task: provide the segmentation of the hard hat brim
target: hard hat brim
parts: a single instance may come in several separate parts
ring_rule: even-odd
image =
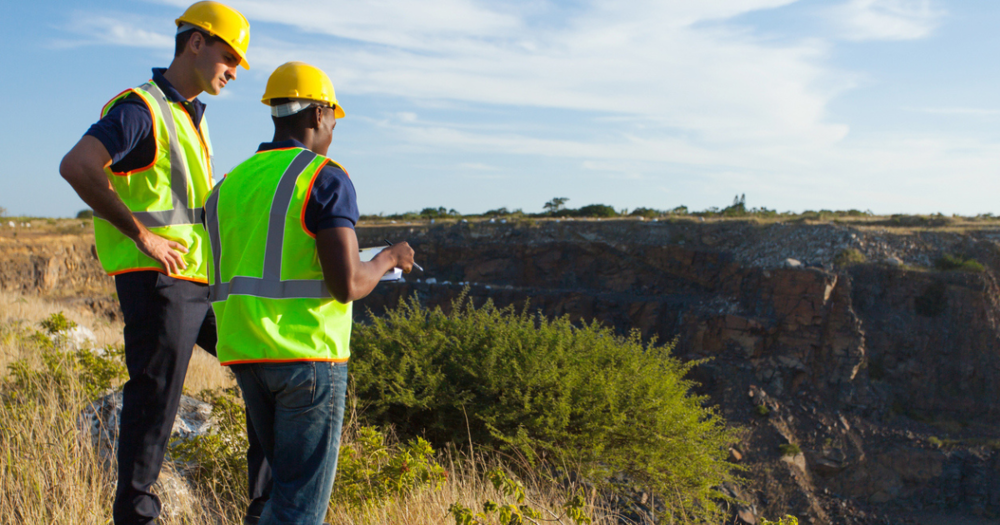
[[[184,16],[175,19],[175,23],[178,27],[185,23],[195,26],[200,30],[208,33],[220,39],[227,44],[240,59],[240,65],[246,70],[250,69],[248,61],[246,60],[245,53],[241,52],[229,39],[217,34],[210,29],[206,28],[201,21],[190,19]]]

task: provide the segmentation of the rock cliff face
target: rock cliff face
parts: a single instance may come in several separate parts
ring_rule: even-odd
[[[356,306],[357,316],[372,315],[414,293],[425,303],[446,308],[466,287],[471,298],[539,310],[546,315],[606,323],[623,333],[638,329],[644,337],[676,342],[676,352],[687,359],[712,358],[695,369],[694,377],[729,420],[747,429],[746,439],[734,449],[734,458],[748,466],[751,491],[741,495],[750,510],[769,517],[793,513],[813,523],[869,523],[900,519],[907,512],[960,508],[980,516],[1000,514],[1000,441],[996,426],[1000,412],[1000,346],[987,273],[944,272],[890,264],[866,264],[837,268],[818,255],[812,267],[762,264],[752,248],[756,239],[770,234],[749,231],[742,245],[730,239],[726,251],[720,249],[727,225],[690,223],[580,222],[519,226],[478,223],[431,228],[369,228],[358,230],[363,245],[377,245],[385,238],[410,240],[427,275],[412,274],[405,284],[383,285]],[[925,261],[959,250],[990,262],[997,251],[990,232],[933,235],[938,247],[915,243],[912,232],[876,232],[880,242],[871,241],[872,232],[831,229],[834,237],[875,245],[888,258],[893,245],[922,249]],[[810,243],[831,233],[829,226],[774,226],[757,228],[784,228]],[[807,260],[811,252],[791,244],[785,249]],[[779,446],[796,444],[802,453],[784,456]],[[730,223],[733,230],[752,226]]]
[[[937,272],[925,266],[946,252],[974,256],[991,268],[998,259],[995,231],[954,232],[825,225],[759,225],[735,222],[546,221],[516,224],[485,222],[357,228],[361,246],[409,240],[427,274],[412,273],[403,284],[383,284],[354,308],[360,320],[415,294],[426,304],[446,308],[464,291],[475,300],[530,309],[583,322],[600,321],[623,333],[638,329],[643,337],[676,342],[675,352],[686,359],[706,359],[691,374],[728,420],[745,428],[744,439],[732,449],[732,459],[747,467],[748,490],[727,488],[745,502],[734,514],[745,522],[791,513],[811,523],[898,523],[909,513],[959,509],[964,514],[986,517],[1000,515],[1000,340],[997,329],[999,292],[991,273]],[[91,253],[91,238],[84,232],[16,239],[0,231],[0,287],[67,298],[109,315],[118,315],[111,283]],[[832,262],[846,249],[857,250],[869,263],[838,267]],[[794,257],[806,264],[784,263]]]

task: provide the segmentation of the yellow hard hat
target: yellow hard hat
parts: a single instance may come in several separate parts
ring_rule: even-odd
[[[267,82],[262,102],[270,106],[270,100],[279,98],[302,99],[326,103],[335,108],[335,118],[344,118],[345,113],[337,100],[332,82],[326,73],[314,66],[302,62],[292,61],[281,65],[271,74]]]
[[[240,12],[219,2],[211,1],[200,1],[190,6],[176,21],[178,28],[183,24],[190,24],[220,38],[232,47],[241,60],[240,65],[248,70],[249,66],[246,60],[246,54],[250,38],[248,21]]]

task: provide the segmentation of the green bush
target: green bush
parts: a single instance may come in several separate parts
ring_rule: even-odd
[[[603,218],[618,217],[619,213],[612,207],[604,204],[593,204],[591,205],[584,206],[574,211],[574,215],[580,217],[588,217]]]
[[[983,272],[985,268],[982,264],[974,259],[961,255],[956,255],[946,254],[935,261],[935,269],[942,271],[946,271]]]
[[[783,456],[795,456],[801,453],[801,449],[797,444],[793,443],[779,445],[779,449]]]
[[[634,216],[646,218],[656,218],[661,216],[665,214],[665,212],[658,210],[644,207],[640,207],[633,210],[629,213],[629,216]]]
[[[495,523],[494,518],[503,524],[514,525],[522,525],[526,523],[553,522],[563,524],[562,517],[568,518],[574,525],[587,525],[593,522],[585,510],[586,502],[582,495],[578,493],[567,499],[562,508],[563,516],[553,516],[554,519],[545,519],[535,503],[528,500],[524,486],[519,480],[512,478],[502,469],[494,468],[487,475],[493,487],[504,497],[512,499],[515,503],[502,504],[492,500],[486,500],[483,504],[483,511],[478,513],[456,501],[449,508],[449,513],[455,521],[455,525],[486,525]]]
[[[847,248],[838,253],[834,260],[834,264],[840,267],[844,267],[867,262],[866,257],[859,250],[852,248]]]
[[[79,211],[76,216],[77,219],[89,219],[93,218],[93,211],[89,209],[86,209]]]
[[[439,489],[446,479],[445,469],[437,462],[434,450],[428,442],[418,437],[404,444],[394,443],[385,433],[373,427],[360,427],[347,445],[341,447],[338,459],[337,479],[330,499],[334,506],[345,506],[361,510],[368,510],[379,507],[391,498],[404,497],[424,487]]]
[[[369,423],[394,426],[404,436],[424,436],[435,444],[475,442],[478,446],[516,452],[537,464],[580,465],[577,472],[602,485],[616,472],[660,495],[676,517],[708,517],[718,511],[711,501],[715,488],[733,477],[726,455],[734,436],[714,410],[704,407],[705,398],[691,394],[692,383],[684,377],[695,363],[684,364],[671,355],[672,345],[643,344],[637,332],[625,339],[596,324],[575,327],[567,318],[552,320],[507,308],[499,310],[489,302],[478,309],[463,295],[452,304],[451,314],[424,308],[413,298],[368,324],[354,327],[352,365],[358,398],[369,404],[363,413]]]

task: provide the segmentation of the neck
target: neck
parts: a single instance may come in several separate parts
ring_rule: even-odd
[[[289,140],[296,140],[304,145],[309,150],[320,155],[326,155],[327,152],[325,148],[321,148],[315,139],[315,135],[311,129],[303,130],[275,130],[272,142],[277,142]]]
[[[198,86],[193,73],[193,68],[175,58],[163,75],[166,80],[186,99],[190,101],[194,100],[202,91]]]

